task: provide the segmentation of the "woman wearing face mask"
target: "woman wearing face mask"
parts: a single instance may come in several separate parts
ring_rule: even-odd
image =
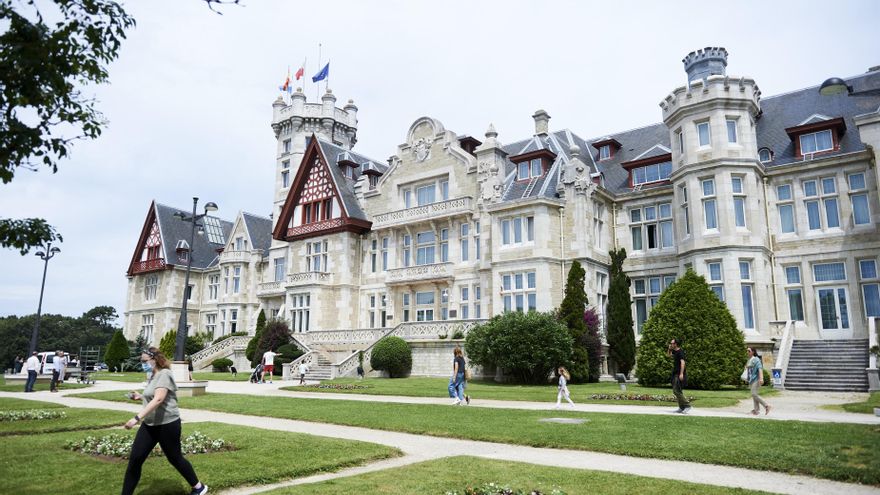
[[[208,491],[208,487],[200,482],[191,465],[184,457],[181,451],[181,423],[176,395],[177,388],[167,358],[154,346],[142,352],[141,361],[149,377],[143,393],[130,392],[128,398],[142,401],[144,408],[123,426],[127,429],[131,429],[140,422],[144,423],[138,430],[133,443],[122,490],[123,495],[133,494],[141,475],[142,465],[158,442],[169,463],[173,465],[192,487],[191,495],[205,495]]]

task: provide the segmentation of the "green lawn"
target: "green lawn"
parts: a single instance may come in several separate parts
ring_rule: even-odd
[[[120,426],[132,416],[129,412],[107,411],[95,409],[88,409],[68,408],[62,405],[45,402],[11,398],[0,398],[0,410],[57,409],[61,409],[67,414],[65,418],[17,421],[0,421],[0,436],[79,430]]]
[[[291,386],[281,390],[376,395],[389,395],[423,397],[448,397],[448,378],[411,377],[402,379],[368,378],[361,380],[349,378],[343,378],[320,382],[324,384],[351,384],[369,387],[362,389],[346,390],[307,388]],[[556,385],[517,385],[497,383],[490,380],[473,380],[467,384],[467,393],[474,399],[502,400],[544,402],[556,402]],[[637,400],[597,400],[588,397],[593,394],[646,394],[671,396],[671,389],[644,387],[637,384],[627,384],[627,392],[621,392],[617,383],[593,383],[589,384],[569,384],[572,400],[579,403],[621,404],[670,407],[677,404],[673,402],[641,401]],[[742,400],[750,398],[750,393],[748,389],[731,388],[717,391],[686,390],[686,395],[695,397],[694,406],[699,407],[723,407],[735,405]],[[762,392],[762,396],[771,396],[779,393],[768,387]]]
[[[841,410],[854,413],[874,414],[874,408],[880,408],[880,392],[873,392],[866,401],[842,404],[838,405],[838,404],[822,406],[824,409],[833,410]]]
[[[208,394],[200,397],[183,397],[179,399],[182,407],[355,426],[419,434],[545,447],[587,450],[642,457],[681,460],[802,474],[843,481],[880,484],[880,457],[875,454],[880,441],[880,427],[863,425],[679,416],[563,412],[366,402],[356,401],[263,397],[229,394]],[[538,422],[542,418],[561,416],[587,418],[587,423],[575,425]],[[118,392],[81,394],[77,396],[117,401],[125,400]]]
[[[407,466],[311,484],[274,490],[266,493],[274,495],[327,495],[357,495],[378,494],[389,495],[442,494],[456,489],[462,495],[466,487],[472,487],[491,482],[525,490],[539,489],[548,495],[554,487],[560,489],[568,495],[590,495],[599,493],[609,495],[623,495],[638,494],[642,495],[695,494],[743,494],[764,493],[751,491],[607,472],[539,466],[531,464],[489,460],[480,458],[461,456],[420,463]]]
[[[106,380],[139,383],[145,382],[145,374],[141,372],[126,372],[122,373],[98,372],[93,374],[96,380]],[[193,380],[237,381],[247,381],[250,375],[249,371],[240,371],[234,378],[231,373],[193,372]]]
[[[221,438],[232,443],[238,450],[188,456],[201,480],[214,490],[249,484],[262,484],[329,471],[401,454],[397,450],[370,443],[321,438],[308,435],[212,423],[183,423],[183,435],[198,430],[212,438]],[[14,493],[18,495],[42,495],[48,493],[62,493],[66,495],[119,493],[127,461],[101,459],[64,449],[64,443],[91,435],[97,436],[119,431],[101,430],[5,437],[0,444],[0,493]],[[145,464],[138,493],[151,495],[184,494],[190,492],[185,482],[164,458],[150,458]]]
[[[24,392],[24,382],[11,384],[6,384],[5,378],[2,378],[2,384],[0,384],[0,391],[9,392]],[[59,390],[85,388],[89,386],[88,384],[77,383],[73,380],[64,383],[60,383],[58,386]],[[50,382],[40,382],[35,384],[34,389],[36,391],[46,391],[50,390]]]

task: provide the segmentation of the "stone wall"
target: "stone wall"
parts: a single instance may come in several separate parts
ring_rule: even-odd
[[[411,347],[413,364],[410,376],[432,376],[449,377],[452,373],[453,350],[457,345],[463,348],[464,340],[448,340],[427,339],[407,341]],[[465,353],[465,358],[473,378],[493,378],[494,373],[486,374],[481,366],[472,366],[469,361]]]

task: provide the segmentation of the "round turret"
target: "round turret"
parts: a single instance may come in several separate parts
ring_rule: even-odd
[[[698,79],[705,79],[712,75],[725,75],[727,63],[728,53],[726,49],[722,47],[707,47],[690,53],[682,60],[685,70],[688,75],[688,83]]]

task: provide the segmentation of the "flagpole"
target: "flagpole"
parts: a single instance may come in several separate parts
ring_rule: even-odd
[[[320,102],[319,88],[320,84],[316,84],[316,101]],[[321,54],[321,49],[322,47],[320,42],[319,45],[319,62],[318,67],[321,68],[322,59]]]

